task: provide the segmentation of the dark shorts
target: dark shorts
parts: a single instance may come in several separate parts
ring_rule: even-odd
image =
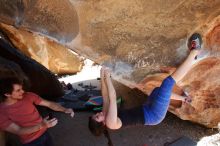
[[[22,145],[24,146],[54,146],[53,143],[52,139],[48,132],[46,131],[45,133],[35,140],[29,143],[25,144]]]
[[[135,125],[142,125],[146,122],[144,120],[144,116],[143,107],[141,106],[140,106],[133,108],[129,109],[119,110],[118,115],[118,116],[121,120],[122,121],[122,125],[123,127]]]

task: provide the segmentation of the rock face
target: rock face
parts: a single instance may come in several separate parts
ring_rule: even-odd
[[[20,79],[24,82],[24,86],[25,88],[29,88],[30,86],[30,82],[28,78],[22,70],[19,65],[9,60],[5,59],[1,57],[0,58],[0,79],[5,78],[12,77],[16,77]]]
[[[220,116],[219,118],[220,110],[220,81],[219,77],[220,65],[220,58],[211,57],[202,61],[189,72],[182,81],[181,86],[186,92],[187,92],[188,96],[192,97],[192,101],[191,104],[184,104],[179,108],[172,110],[172,112],[180,116],[182,119],[189,120],[205,125],[209,127],[216,127],[220,121]]]
[[[98,63],[101,63],[112,68],[114,78],[129,86],[138,88],[147,94],[150,89],[161,84],[162,79],[174,71],[182,62],[186,58],[188,51],[186,44],[188,38],[192,33],[197,32],[202,34],[204,44],[202,57],[206,54],[207,58],[198,63],[184,78],[179,86],[175,87],[175,92],[181,95],[185,92],[192,97],[192,104],[184,104],[174,101],[171,102],[170,111],[185,120],[190,120],[209,127],[217,127],[217,123],[220,122],[219,96],[219,56],[218,52],[220,48],[220,0],[207,1],[203,0],[201,1],[191,0],[187,1],[181,0],[169,0],[165,2],[157,0],[106,0],[100,1],[92,0],[88,1],[76,0],[70,0],[72,5],[65,6],[70,3],[66,0],[62,1],[51,1],[38,0],[33,1],[34,5],[30,2],[24,0],[19,3],[15,1],[6,2],[1,0],[1,13],[0,17],[2,22],[15,25],[46,34],[58,39],[62,43],[66,45],[78,53],[91,59]],[[69,16],[75,17],[72,20],[80,26],[78,31],[71,30],[69,34],[65,29],[54,29],[56,33],[52,33],[50,27],[58,26],[63,24],[69,28],[69,23],[55,23],[65,19]],[[62,9],[60,14],[56,15],[62,6],[67,11],[72,13],[63,13]],[[26,21],[33,16],[35,21]],[[72,32],[77,35],[70,36]],[[50,23],[43,21],[48,19]],[[51,6],[47,4],[51,2]],[[27,7],[32,9],[26,9]],[[75,16],[78,16],[77,20]]]
[[[4,78],[10,76],[15,76],[23,78],[26,82],[29,79],[30,86],[29,91],[35,92],[41,96],[46,98],[50,100],[54,100],[54,99],[63,95],[64,94],[62,86],[57,79],[56,76],[44,67],[35,61],[25,56],[16,49],[14,48],[4,40],[0,38],[0,55],[3,59],[0,60],[1,62],[0,74],[1,76],[0,78]]]
[[[71,0],[79,16],[80,32],[77,38],[68,45],[77,49],[80,54],[84,54],[98,62],[102,62],[106,60],[114,60],[114,64],[119,65],[121,69],[127,64],[133,68],[126,73],[131,73],[133,76],[126,76],[130,80],[139,81],[149,74],[160,72],[160,66],[177,66],[184,60],[187,55],[187,49],[185,46],[187,38],[195,31],[202,33],[202,31],[207,31],[208,27],[206,25],[218,17],[220,13],[219,7],[220,3],[219,1],[212,1],[212,3],[205,1],[200,1],[200,2],[193,0],[188,1],[176,0],[178,1],[171,0],[166,2],[149,0],[145,1],[139,0],[135,1],[129,0],[124,0],[120,1],[114,0],[101,1],[97,2],[93,1],[89,1]],[[121,65],[120,61],[124,61]]]
[[[8,25],[2,24],[0,24],[0,27],[5,33],[14,45],[23,53],[43,65],[48,69],[54,73],[59,75],[66,74],[73,74],[80,71],[82,68],[83,63],[82,62],[78,56],[74,54],[68,49],[52,40],[47,38],[25,30],[20,29],[20,30]]]
[[[69,41],[73,39],[77,35],[79,30],[78,19],[77,14],[74,8],[68,0],[65,0],[61,2],[58,0],[30,0],[32,1],[26,0],[15,0],[9,1],[5,0],[1,0],[0,3],[0,12],[1,22],[8,24],[14,25],[18,27],[24,27],[29,29],[33,31],[40,32],[53,37],[61,41]]]
[[[186,46],[187,39],[192,33],[197,32],[202,34],[204,42],[202,56],[207,55],[209,57],[198,64],[194,69],[189,72],[180,85],[175,87],[174,92],[180,95],[187,91],[187,95],[193,99],[190,105],[175,101],[171,101],[170,111],[185,120],[189,120],[209,127],[217,127],[218,122],[220,122],[220,109],[218,105],[220,101],[219,88],[219,72],[218,68],[219,55],[217,54],[220,48],[220,1],[212,1],[211,3],[207,1],[194,1],[196,0],[184,1],[180,0],[176,1],[147,1],[137,0],[139,1],[123,0],[119,1],[113,0],[95,2],[91,1],[87,2],[74,0],[73,3],[79,16],[80,31],[80,35],[68,45],[78,49],[79,54],[85,54],[98,62],[109,61],[108,66],[112,67],[115,74],[116,78],[126,85],[136,87],[147,93],[155,87],[160,85],[163,79],[175,70],[182,62],[188,54],[188,50]],[[165,66],[168,70],[162,70]]]

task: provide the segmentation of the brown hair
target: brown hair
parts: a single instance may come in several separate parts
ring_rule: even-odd
[[[23,82],[19,79],[15,77],[10,77],[8,78],[0,79],[0,102],[3,102],[6,98],[6,96],[4,94],[8,93],[11,94],[13,90],[13,85],[16,84],[23,85]]]
[[[94,120],[90,115],[89,120],[88,126],[91,133],[96,136],[101,136],[101,134],[104,134],[105,136],[108,140],[108,146],[113,146],[113,144],[110,137],[109,133],[106,126],[102,123],[104,122],[98,122],[95,120]]]

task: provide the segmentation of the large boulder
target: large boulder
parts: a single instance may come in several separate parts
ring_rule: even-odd
[[[70,48],[77,50],[78,53],[85,55],[97,62],[102,63],[109,60],[118,70],[114,71],[120,74],[120,69],[125,79],[136,82],[141,81],[145,76],[160,72],[161,66],[168,66],[177,67],[186,57],[188,53],[188,49],[186,47],[186,43],[189,36],[196,31],[202,33],[219,24],[211,24],[220,14],[220,1],[200,1],[192,0],[188,1],[178,0],[165,1],[144,0],[146,1],[139,0],[135,1],[131,0],[109,0],[96,2],[93,0],[89,1],[71,0],[71,1],[75,8],[79,17],[80,33],[72,42],[68,43]]]

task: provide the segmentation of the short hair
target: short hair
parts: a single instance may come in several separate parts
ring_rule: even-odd
[[[3,102],[6,98],[5,94],[8,93],[12,93],[13,90],[13,86],[14,84],[23,85],[23,82],[19,79],[16,77],[10,77],[6,78],[0,79],[0,102]]]

